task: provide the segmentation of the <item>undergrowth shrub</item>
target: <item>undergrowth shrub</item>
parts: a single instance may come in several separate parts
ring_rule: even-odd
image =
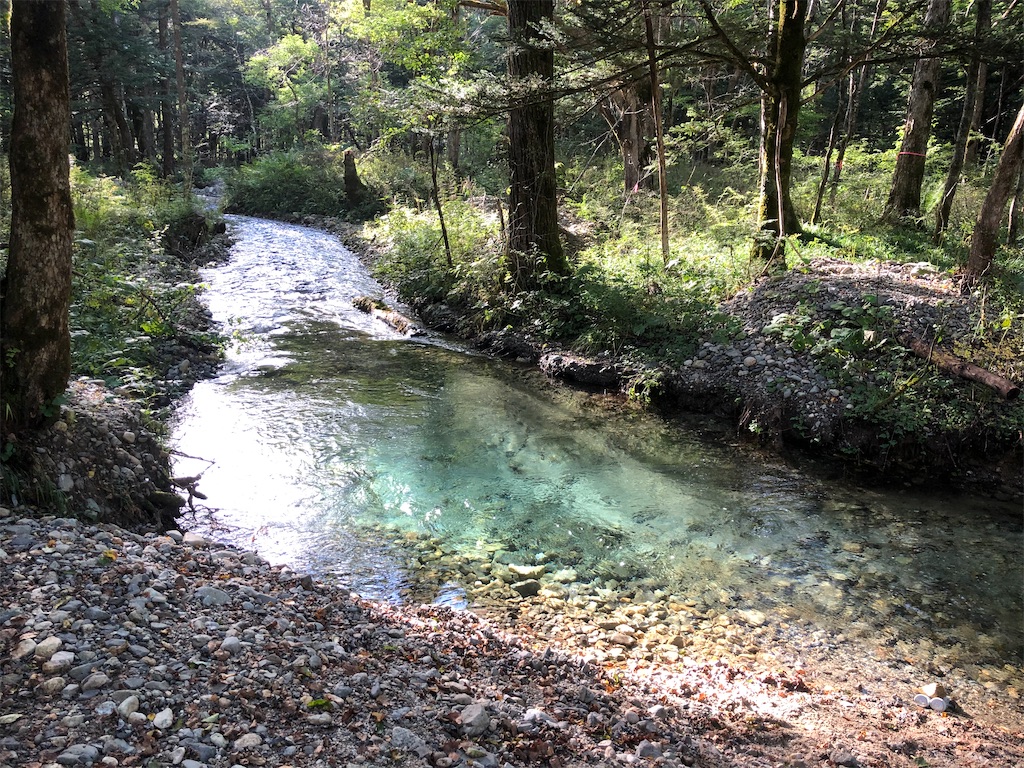
[[[277,216],[312,215],[334,216],[354,220],[367,219],[381,210],[380,197],[370,185],[361,200],[349,200],[345,192],[344,175],[344,151],[336,147],[310,147],[286,152],[277,152],[260,157],[249,164],[229,171],[225,176],[230,211],[244,214]]]
[[[192,308],[190,300],[199,287],[187,282],[170,282],[162,276],[168,263],[181,258],[165,252],[162,239],[168,228],[199,215],[192,201],[161,180],[146,167],[137,167],[128,181],[93,175],[78,167],[72,170],[72,191],[77,227],[73,250],[73,276],[70,318],[73,372],[103,378],[114,384],[135,383],[140,385],[154,374],[153,366],[159,362],[159,345],[170,338],[206,348],[217,341],[213,335],[197,335],[187,330],[185,321]]]

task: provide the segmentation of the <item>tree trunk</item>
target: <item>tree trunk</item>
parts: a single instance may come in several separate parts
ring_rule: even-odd
[[[161,85],[160,116],[160,126],[162,145],[161,174],[165,179],[174,176],[175,164],[174,152],[175,148],[171,82],[170,78],[163,78]],[[169,5],[160,4],[158,20],[158,47],[165,55],[170,51],[168,28]]]
[[[131,129],[138,152],[139,158],[151,162],[155,161],[154,133],[152,116],[150,112],[133,99],[127,99],[126,104],[131,121]]]
[[[970,252],[964,275],[967,283],[974,283],[991,269],[998,243],[998,235],[1007,201],[1013,193],[1024,155],[1024,105],[1022,105],[1002,151],[991,185],[981,208],[972,238]]]
[[[10,170],[12,185],[12,203],[8,267],[0,288],[2,303],[0,310],[0,382],[0,418],[4,432],[43,423],[52,413],[53,400],[65,391],[70,371],[69,309],[71,284],[71,261],[74,220],[70,190],[68,154],[70,115],[66,25],[66,1],[15,4],[11,21],[11,49],[14,113],[11,136]]]
[[[1024,165],[1023,163],[1018,173],[1016,187],[1013,198],[1010,204],[1008,219],[1007,244],[1011,246],[1016,245],[1018,241],[1022,217],[1022,208],[1024,208]]]
[[[445,148],[446,150],[446,162],[456,177],[461,177],[461,138],[462,132],[460,128],[452,126],[448,128]]]
[[[941,62],[939,58],[920,58],[915,65],[909,94],[907,112],[903,135],[889,196],[883,214],[883,219],[892,222],[902,218],[919,216],[928,142],[931,132],[932,113],[937,93]],[[948,22],[950,10],[950,0],[930,0],[924,25],[930,34],[936,35]]]
[[[761,107],[761,128],[758,221],[759,235],[755,238],[754,255],[773,265],[784,268],[784,248],[786,236],[801,233],[801,225],[790,195],[793,150],[801,101],[802,73],[806,43],[804,27],[808,5],[807,0],[778,0],[774,9],[777,14],[771,34],[771,48],[774,60],[771,77],[762,92]]]
[[[90,158],[89,150],[89,146],[86,138],[84,122],[81,117],[77,117],[72,124],[72,140],[73,150],[76,160],[80,162],[88,162]]]
[[[599,110],[606,121],[620,149],[623,165],[624,192],[627,196],[636,192],[642,187],[650,189],[652,177],[644,178],[643,171],[652,159],[648,137],[650,133],[650,112],[646,106],[649,101],[650,81],[645,78],[640,81],[625,84],[605,97],[598,105]]]
[[[345,193],[347,200],[353,207],[360,205],[365,200],[367,193],[367,188],[358,176],[355,160],[355,154],[351,149],[345,150],[343,158],[344,176],[343,181]]]
[[[866,56],[858,74],[851,72],[849,76],[847,102],[847,109],[844,130],[837,147],[835,164],[830,192],[830,201],[834,203],[842,173],[846,149],[855,132],[859,115],[860,100],[868,85],[872,67],[871,62],[872,58],[869,52]],[[887,4],[887,0],[877,0],[871,26],[871,39],[874,40],[877,31]]]
[[[978,0],[974,40],[974,47],[966,77],[964,103],[955,141],[953,155],[944,185],[943,194],[936,211],[936,222],[933,240],[938,245],[948,225],[955,196],[964,164],[977,97],[978,74],[981,68],[980,45],[991,24],[991,0]]]
[[[191,192],[193,179],[193,158],[191,142],[191,124],[189,116],[187,95],[184,72],[184,61],[182,45],[180,12],[178,0],[170,0],[170,11],[174,52],[179,115],[180,142],[183,171],[183,188],[186,195]]]
[[[542,271],[567,274],[569,269],[559,237],[556,180],[554,162],[554,108],[550,93],[534,92],[521,95],[509,111],[508,126],[510,182],[509,217],[509,270],[516,288],[527,289],[537,286]],[[508,21],[510,37],[508,68],[509,79],[514,86],[525,87],[531,79],[539,79],[546,89],[553,79],[554,61],[552,49],[542,43],[539,26],[553,17],[554,0],[508,0]]]
[[[972,170],[978,166],[982,142],[981,129],[984,112],[985,93],[988,76],[988,64],[981,60],[978,71],[975,89],[976,93],[970,128],[970,135],[965,156],[965,165]]]
[[[843,99],[841,89],[837,89],[839,97],[837,109],[832,121],[822,166],[821,176],[817,190],[813,212],[811,218],[811,223],[817,225],[820,220],[825,191],[829,181],[832,164],[832,157],[837,145],[840,131],[839,126],[843,112]],[[847,107],[846,112],[850,112]]]
[[[652,16],[648,0],[642,0],[643,13],[645,22],[645,36],[648,55],[648,65],[652,96],[652,115],[655,127],[659,175],[660,227],[661,250],[664,264],[668,265],[670,252],[669,239],[667,169],[662,110],[661,92],[656,52],[656,41]]]

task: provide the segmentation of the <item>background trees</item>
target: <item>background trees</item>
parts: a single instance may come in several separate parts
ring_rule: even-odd
[[[129,179],[140,162],[187,188],[193,161],[199,178],[274,152],[311,151],[303,167],[340,165],[349,148],[394,199],[442,216],[454,201],[483,205],[497,219],[506,274],[500,283],[513,292],[536,286],[539,273],[572,274],[578,242],[563,213],[592,220],[610,237],[637,237],[645,255],[653,190],[660,188],[664,266],[690,256],[692,232],[709,231],[731,250],[741,241],[756,243],[749,273],[799,257],[799,247],[784,255],[783,245],[888,219],[896,229],[916,229],[923,215],[935,213],[937,231],[965,265],[967,240],[1024,91],[1019,30],[1024,26],[1024,4],[1008,0],[888,2],[884,0],[783,1],[761,4],[703,0],[607,0],[537,3],[478,0],[144,0],[129,4],[78,0],[67,17],[71,82],[71,145],[77,161]],[[10,134],[10,116],[0,88],[0,145]],[[1019,218],[1020,176],[1009,184],[1010,211]],[[11,52],[0,49],[0,83]],[[873,173],[870,185],[855,173]]]

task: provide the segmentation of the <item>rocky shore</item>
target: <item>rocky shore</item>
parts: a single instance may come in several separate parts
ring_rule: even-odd
[[[142,534],[65,518],[26,518],[0,508],[0,766],[107,766],[416,766],[494,768],[509,766],[940,766],[1012,767],[1024,761],[1021,718],[995,725],[961,710],[942,713],[914,705],[911,696],[885,690],[867,669],[845,690],[782,657],[772,669],[704,655],[685,656],[671,664],[645,662],[628,652],[635,644],[613,639],[636,629],[589,627],[626,651],[617,664],[602,663],[527,629],[521,636],[470,613],[429,606],[400,607],[365,602],[346,591],[266,563],[253,553],[233,550],[178,531]]]
[[[170,478],[159,430],[129,398],[95,380],[74,381],[60,420],[27,448],[49,486],[34,489],[34,503],[0,511],[0,766],[181,765],[190,768],[233,766],[621,766],[1014,766],[1024,763],[1024,710],[1020,703],[1019,668],[1010,667],[984,685],[934,669],[954,691],[951,708],[942,713],[913,703],[928,670],[894,645],[870,662],[843,656],[844,638],[825,633],[798,651],[789,646],[784,622],[747,611],[711,611],[672,595],[637,596],[598,588],[569,602],[558,573],[525,571],[533,564],[501,563],[485,575],[495,587],[476,594],[477,612],[367,602],[341,588],[266,563],[256,556],[173,530],[172,516],[190,492],[187,478]],[[954,334],[970,326],[973,316],[941,275],[896,265],[850,275],[844,266],[824,264],[736,297],[732,303],[745,331],[727,342],[708,341],[678,370],[658,372],[657,399],[725,413],[747,431],[790,440],[793,418],[800,416],[813,434],[848,439],[846,413],[855,393],[818,370],[811,356],[765,330],[798,292],[816,296],[822,273],[834,270],[815,306],[824,313],[839,301],[852,307],[869,289],[885,297],[908,330],[939,321]],[[648,374],[624,360],[586,360],[516,339],[490,336],[479,343],[501,354],[531,357],[552,374],[615,391]],[[216,353],[178,345],[169,349],[156,407],[216,367]],[[1019,495],[1019,462],[1012,448],[1003,466],[956,466],[1005,498]],[[435,541],[405,541],[425,571],[446,558]],[[469,563],[459,576],[471,582],[482,565]],[[93,521],[115,519],[133,530]]]

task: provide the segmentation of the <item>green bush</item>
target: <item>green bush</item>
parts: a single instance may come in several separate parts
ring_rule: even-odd
[[[186,329],[186,314],[192,310],[190,300],[199,288],[191,283],[169,280],[165,275],[184,271],[185,265],[169,263],[180,258],[167,253],[163,245],[165,231],[199,215],[191,199],[156,177],[146,166],[137,167],[127,182],[109,177],[92,175],[78,167],[72,170],[72,191],[77,226],[73,252],[73,290],[70,318],[73,372],[103,378],[113,383],[142,382],[157,372],[152,369],[159,360],[159,343],[172,338],[204,347],[216,341],[213,336],[197,337]]]
[[[277,152],[259,158],[250,164],[228,172],[226,178],[229,211],[243,214],[280,216],[313,215],[334,216],[358,220],[368,218],[380,210],[379,196],[370,187],[362,200],[352,201],[346,196],[344,181],[344,152],[338,148],[315,147],[287,152]]]

